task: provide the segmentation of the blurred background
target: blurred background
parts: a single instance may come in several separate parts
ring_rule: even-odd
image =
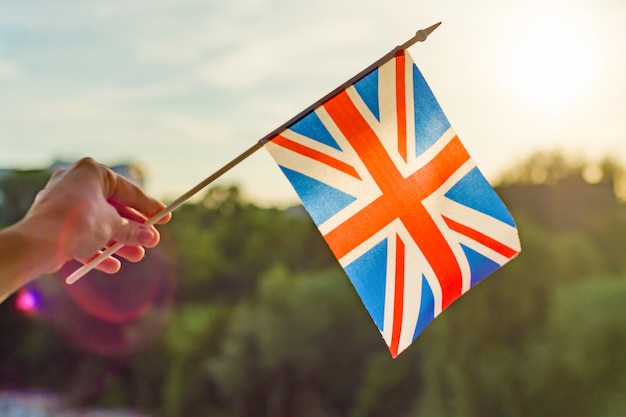
[[[58,275],[42,277],[0,305],[0,415],[57,416],[383,416],[626,416],[626,258],[622,255],[626,233],[626,149],[622,132],[626,102],[625,4],[616,0],[528,1],[337,1],[300,2],[249,0],[230,2],[174,0],[90,2],[33,0],[18,2],[0,0],[0,228],[19,220],[54,168],[88,155],[113,167],[165,201],[172,200],[313,102],[424,27],[443,22],[425,43],[418,43],[409,50],[465,146],[511,210],[520,230],[523,253],[445,310],[398,359],[392,360],[366,310],[273,160],[261,149],[179,210],[162,230],[163,242],[139,264],[126,264],[114,278],[93,272],[73,286],[63,284],[62,275],[77,268],[70,264]]]

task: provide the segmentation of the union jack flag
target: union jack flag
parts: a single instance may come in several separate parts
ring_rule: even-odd
[[[480,172],[459,140],[422,75],[406,51],[402,48],[389,59],[294,122],[271,138],[265,146],[293,186],[316,225],[353,284],[387,344],[394,358],[406,348],[438,314],[474,285],[518,254],[521,246],[514,220],[493,189]]]

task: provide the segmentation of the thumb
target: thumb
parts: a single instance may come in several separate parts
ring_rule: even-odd
[[[137,246],[146,246],[151,247],[158,243],[158,234],[155,229],[125,218],[122,218],[122,223],[114,232],[112,238],[115,241],[126,245]]]

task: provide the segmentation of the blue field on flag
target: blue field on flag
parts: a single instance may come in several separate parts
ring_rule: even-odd
[[[405,50],[399,50],[388,60],[274,136],[265,146],[290,182],[326,241],[351,281],[394,357],[406,349],[430,322],[461,295],[519,253],[520,243],[514,220],[494,190],[481,173],[458,138],[421,73]]]

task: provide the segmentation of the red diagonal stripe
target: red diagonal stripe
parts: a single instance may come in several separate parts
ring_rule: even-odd
[[[294,152],[325,164],[355,178],[360,179],[358,174],[354,167],[341,161],[329,156],[325,154],[279,135],[272,139],[272,142]]]
[[[482,233],[463,224],[457,222],[447,217],[442,216],[444,220],[450,229],[466,236],[510,259],[519,252],[490,237]]]

